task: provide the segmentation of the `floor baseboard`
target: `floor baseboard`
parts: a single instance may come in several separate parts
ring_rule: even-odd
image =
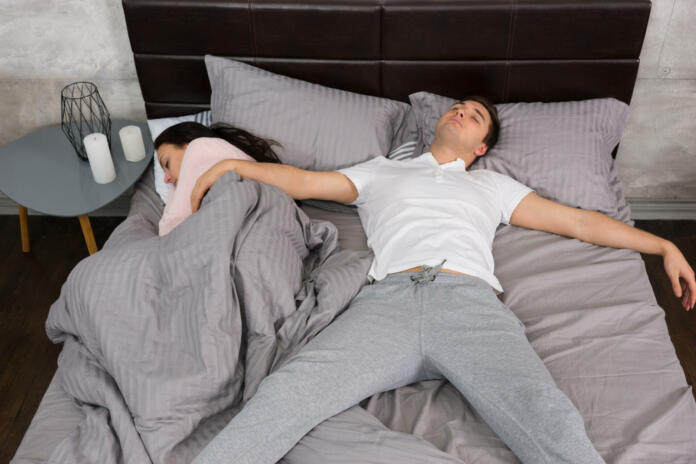
[[[680,200],[674,199],[670,200],[646,199],[640,199],[626,198],[631,208],[632,218],[640,220],[696,220],[696,200]]]

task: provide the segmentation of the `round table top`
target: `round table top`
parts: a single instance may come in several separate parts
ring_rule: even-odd
[[[109,184],[98,184],[94,181],[89,162],[80,158],[59,125],[41,129],[5,145],[0,148],[0,191],[20,205],[42,213],[57,216],[78,216],[87,214],[113,201],[127,190],[141,175],[153,157],[154,147],[147,124],[125,120],[112,120],[110,149],[117,177]],[[140,126],[146,151],[146,157],[138,162],[126,161],[118,132],[121,128],[128,125]]]

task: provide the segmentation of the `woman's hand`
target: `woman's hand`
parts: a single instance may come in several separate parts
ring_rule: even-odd
[[[693,308],[696,301],[696,283],[693,270],[689,265],[683,255],[677,247],[670,242],[667,246],[663,255],[664,259],[664,268],[672,284],[673,290],[676,296],[682,298],[682,305],[687,311]]]
[[[190,200],[192,213],[195,213],[199,208],[201,200],[205,194],[216,181],[220,177],[227,172],[233,169],[233,160],[223,160],[213,166],[198,178],[192,191]]]

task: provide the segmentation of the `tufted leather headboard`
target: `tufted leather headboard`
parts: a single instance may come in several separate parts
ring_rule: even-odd
[[[485,95],[497,103],[520,101],[559,101],[611,96],[629,103],[633,92],[639,58],[651,6],[650,0],[318,0],[291,1],[255,0],[123,0],[123,9],[148,118],[182,115],[208,109],[211,92],[203,59],[205,53],[234,58],[277,73],[336,88],[407,101],[409,93],[424,90],[453,97],[474,93]]]

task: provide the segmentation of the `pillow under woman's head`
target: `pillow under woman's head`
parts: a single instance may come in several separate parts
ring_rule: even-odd
[[[508,175],[535,190],[539,195],[575,207],[598,211],[617,218],[620,207],[612,190],[612,161],[611,152],[618,143],[629,114],[629,106],[613,97],[578,101],[543,103],[512,103],[496,105],[501,125],[497,143],[471,165],[471,170],[488,169]],[[434,139],[435,126],[440,118],[458,100],[425,92],[418,92],[409,96],[415,115],[420,139],[425,151],[429,149]]]

